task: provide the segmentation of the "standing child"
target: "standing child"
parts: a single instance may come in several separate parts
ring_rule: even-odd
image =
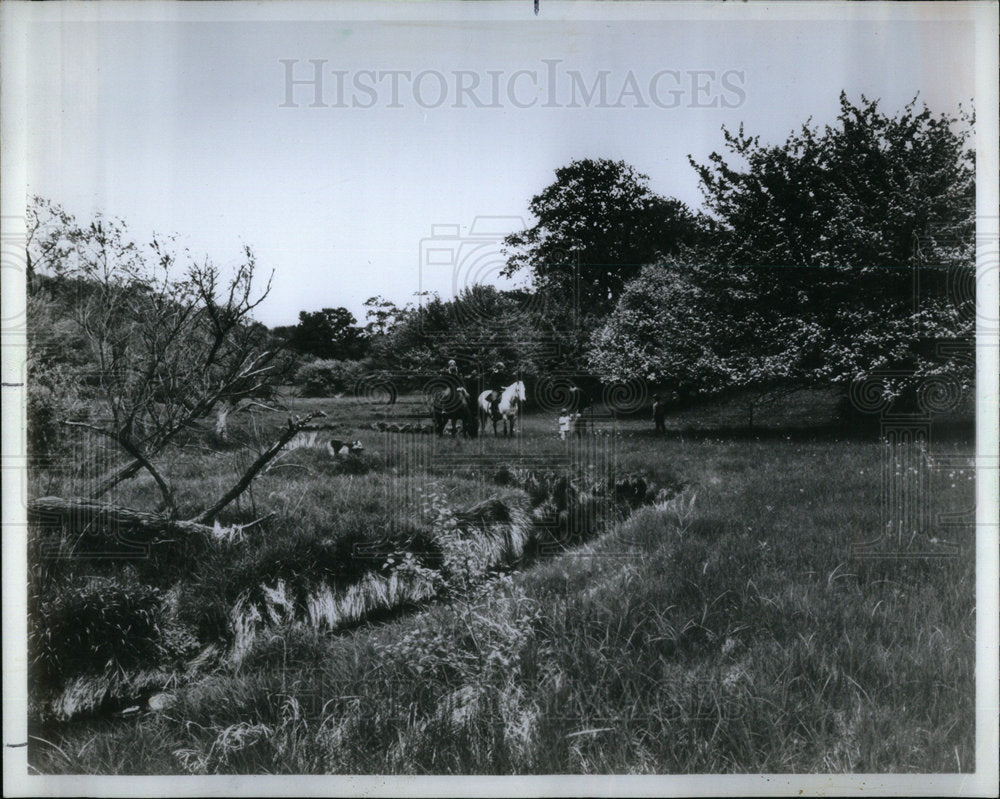
[[[562,408],[560,413],[559,422],[559,435],[561,440],[565,440],[567,434],[570,430],[573,418],[573,416],[569,413],[567,408]]]

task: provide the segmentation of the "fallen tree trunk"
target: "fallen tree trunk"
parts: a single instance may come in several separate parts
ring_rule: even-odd
[[[111,505],[83,498],[42,497],[29,502],[28,517],[29,523],[47,527],[52,526],[63,526],[73,533],[103,533],[112,532],[124,542],[147,543],[165,538],[200,536],[212,536],[214,527],[191,521],[175,520],[160,514]]]
[[[261,454],[228,491],[213,505],[189,520],[179,520],[156,513],[105,504],[92,499],[76,498],[45,497],[29,501],[28,518],[30,523],[45,527],[63,526],[72,533],[111,534],[122,543],[143,544],[163,539],[213,535],[214,527],[209,525],[221,511],[243,493],[257,475],[302,428],[318,416],[326,416],[321,410],[290,421],[277,441]]]

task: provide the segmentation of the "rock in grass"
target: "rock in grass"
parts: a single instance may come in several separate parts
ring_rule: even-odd
[[[161,712],[170,708],[176,703],[176,698],[173,694],[162,692],[151,695],[147,701],[149,709],[154,712]]]

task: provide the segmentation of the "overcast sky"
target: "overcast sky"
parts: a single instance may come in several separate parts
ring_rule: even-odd
[[[158,14],[124,6],[100,13],[33,7],[27,50],[27,189],[59,202],[82,218],[98,210],[125,218],[137,236],[176,232],[192,250],[231,264],[244,241],[255,249],[262,267],[275,270],[274,288],[257,317],[268,325],[295,323],[299,311],[345,305],[361,319],[364,299],[377,293],[403,304],[422,288],[447,296],[471,281],[493,282],[500,261],[493,243],[449,257],[455,241],[435,245],[432,234],[468,236],[475,217],[515,217],[481,221],[477,233],[528,222],[528,200],[553,180],[555,169],[577,158],[621,158],[650,176],[653,189],[697,207],[702,202],[688,154],[700,161],[723,145],[721,127],[743,125],[766,141],[779,142],[810,117],[819,125],[834,120],[840,91],[880,98],[884,109],[894,113],[917,94],[935,111],[954,112],[974,96],[973,27],[937,5],[843,6],[811,21],[800,7],[733,5],[560,6],[544,0],[538,17],[523,3],[377,7],[310,4],[306,20],[299,5],[249,18],[249,6],[180,4]]]

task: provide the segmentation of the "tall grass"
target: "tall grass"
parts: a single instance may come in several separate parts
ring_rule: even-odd
[[[419,440],[401,447],[389,437],[360,432],[372,468],[364,475],[334,471],[318,447],[300,446],[262,477],[226,523],[271,518],[246,530],[241,543],[219,542],[184,561],[189,571],[167,617],[194,631],[200,645],[216,639],[232,646],[234,604],[268,596],[274,623],[259,624],[240,654],[171,688],[173,707],[125,720],[36,725],[30,760],[39,771],[114,773],[611,773],[962,771],[974,770],[974,559],[972,526],[955,523],[934,532],[958,545],[958,556],[937,558],[858,558],[856,547],[882,525],[879,486],[883,455],[878,443],[771,436],[765,439],[654,438],[641,422],[619,424],[598,468],[614,474],[639,473],[668,490],[624,521],[601,517],[599,538],[558,538],[560,553],[513,574],[492,571],[501,551],[516,559],[516,542],[464,535],[453,511],[500,495],[527,514],[562,513],[550,485],[535,500],[524,476],[547,460],[559,472],[597,459],[557,439],[544,420],[528,417],[521,440]],[[343,633],[297,619],[328,616],[363,579],[390,579],[448,580],[447,600]],[[178,455],[173,472],[188,507],[198,503],[237,451]],[[972,501],[972,462],[932,476],[931,511],[953,516]],[[164,596],[178,585],[177,569],[156,559],[130,568]],[[137,482],[126,505],[155,500],[155,489]],[[960,445],[941,445],[940,454],[956,463],[970,451]],[[69,585],[82,578],[77,563],[63,567]],[[93,564],[93,569],[119,575],[120,564]],[[359,543],[370,559],[347,559]],[[340,408],[348,432],[353,411]]]

